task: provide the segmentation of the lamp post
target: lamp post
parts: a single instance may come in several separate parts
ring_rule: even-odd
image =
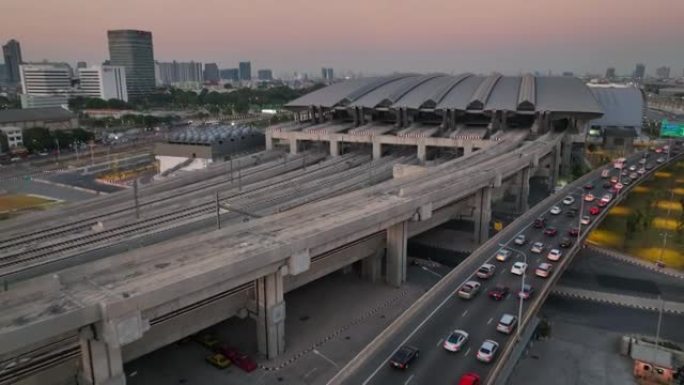
[[[527,255],[521,251],[510,248],[506,250],[511,250],[521,256],[525,264],[525,269],[521,277],[521,285],[520,292],[518,295],[519,299],[518,316],[518,326],[516,329],[516,341],[520,341],[520,333],[522,322],[523,298],[520,294],[524,289],[525,283],[525,279],[527,267]],[[505,247],[505,244],[499,244],[500,247]]]
[[[581,237],[581,234],[582,218],[584,215],[584,210],[585,194],[582,192],[580,195],[580,208],[578,225],[577,240],[578,246],[580,241]]]

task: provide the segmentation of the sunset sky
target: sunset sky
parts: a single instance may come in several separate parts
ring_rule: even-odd
[[[367,73],[399,71],[491,72],[548,71],[603,72],[607,66],[616,66],[618,74],[631,72],[636,62],[645,62],[649,74],[659,65],[670,65],[674,74],[681,75],[684,67],[684,0],[319,0],[0,0],[0,41],[16,38],[21,42],[25,62],[43,60],[98,63],[108,58],[106,34],[107,29],[139,29],[152,31],[156,60],[190,60],[219,63],[222,68],[235,67],[240,60],[252,60],[252,69],[272,68],[275,74],[294,71],[318,73],[320,66],[333,66],[338,74],[344,70]]]

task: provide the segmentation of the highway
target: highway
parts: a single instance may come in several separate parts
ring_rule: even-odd
[[[531,284],[539,292],[547,279],[534,276],[534,270],[539,263],[546,261],[546,253],[551,248],[559,248],[560,239],[568,236],[568,230],[579,225],[581,215],[589,215],[588,211],[606,191],[602,186],[605,180],[601,178],[599,171],[594,171],[588,179],[594,188],[586,191],[581,187],[572,187],[569,193],[555,196],[542,202],[539,209],[543,211],[548,225],[558,228],[558,235],[551,237],[543,234],[543,230],[533,227],[533,217],[519,223],[505,239],[502,245],[514,252],[505,264],[494,259],[499,244],[491,244],[482,252],[487,256],[481,261],[496,264],[496,271],[494,276],[486,280],[475,278],[474,273],[482,263],[475,264],[468,274],[462,274],[462,279],[451,285],[449,295],[445,297],[435,298],[432,312],[425,312],[415,316],[401,327],[394,338],[383,344],[360,365],[344,382],[350,384],[437,384],[456,383],[461,376],[468,372],[475,372],[484,380],[488,378],[492,365],[479,362],[476,358],[477,351],[484,339],[491,339],[499,343],[499,354],[514,337],[496,331],[497,322],[505,312],[517,316],[519,301],[515,295],[521,286],[521,277],[514,275],[510,272],[511,265],[527,256],[529,265],[525,282]],[[420,355],[407,370],[399,370],[388,366],[389,357],[403,345],[409,345],[420,349]],[[442,343],[454,329],[462,329],[469,333],[469,341],[460,352],[452,353],[443,349]],[[455,295],[457,291],[468,279],[482,282],[479,294],[471,300],[464,300]],[[571,206],[579,209],[582,194],[589,191],[596,196],[596,202],[584,204],[584,213],[573,218],[568,217],[564,214]],[[496,285],[505,285],[512,291],[502,302],[496,302],[487,296],[487,292]],[[546,245],[542,255],[530,253],[530,245],[538,240]],[[524,246],[517,246],[512,242],[517,234],[524,234],[529,242]],[[574,205],[568,206],[560,203],[567,194],[575,198]],[[564,211],[558,215],[552,215],[548,211],[555,204]],[[639,155],[630,158],[626,167],[637,162]],[[651,154],[648,162],[655,165],[656,154]],[[522,311],[527,312],[530,300],[526,302]],[[611,175],[618,174],[610,165]],[[564,260],[564,255],[559,262],[553,262],[554,267]],[[582,236],[588,228],[582,225]]]

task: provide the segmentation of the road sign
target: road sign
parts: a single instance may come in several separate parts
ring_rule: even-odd
[[[676,122],[671,122],[666,119],[662,119],[661,125],[660,136],[663,137],[671,137],[684,138],[684,123]]]

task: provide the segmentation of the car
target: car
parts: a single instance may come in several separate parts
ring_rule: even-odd
[[[574,197],[568,195],[568,196],[565,197],[562,202],[565,205],[572,205],[575,201]]]
[[[411,362],[418,358],[419,353],[419,349],[408,345],[404,345],[398,350],[394,353],[389,362],[390,366],[400,369],[408,369]]]
[[[646,173],[646,169],[644,167],[637,169],[637,174],[640,175],[642,175]],[[638,178],[634,178],[632,179],[636,179]]]
[[[568,230],[568,235],[570,235],[572,237],[577,237],[579,234],[579,229],[575,227],[572,228]]]
[[[205,333],[194,336],[196,337],[193,338],[199,343],[208,349],[213,350],[220,342],[213,334],[209,333]]]
[[[524,284],[522,289],[518,292],[518,297],[523,299],[525,300],[530,298],[533,294],[535,290],[534,289],[530,284]]]
[[[618,190],[618,192],[624,188],[624,185],[621,183],[616,183],[613,187],[617,192]]]
[[[551,249],[547,255],[547,259],[551,261],[558,261],[561,257],[562,256],[562,252],[558,249],[554,248],[555,249]]]
[[[610,182],[613,184],[617,183],[619,179],[618,176],[613,176],[610,178]]]
[[[642,165],[646,163],[647,161],[648,160],[644,157],[643,157],[637,162]],[[646,153],[645,155],[647,155]]]
[[[457,352],[461,350],[463,346],[467,343],[469,337],[468,333],[462,330],[454,330],[445,340],[443,344],[443,348],[448,351],[453,352]]]
[[[622,182],[623,185],[627,185],[631,184],[632,180],[632,179],[628,177],[624,177],[626,178],[623,178],[621,182]]]
[[[224,345],[219,348],[219,352],[225,356],[236,366],[248,373],[253,371],[257,369],[257,364],[251,357],[237,349],[228,345]]]
[[[496,285],[494,288],[490,289],[489,293],[488,291],[488,296],[496,301],[499,301],[505,298],[508,294],[510,290],[507,286],[500,285]]]
[[[576,216],[578,211],[578,210],[574,208],[570,208],[572,209],[567,210],[565,215],[567,216],[565,217],[571,217],[571,218]]]
[[[602,186],[605,189],[610,189],[608,188],[612,187],[612,183],[609,181],[605,182],[604,182]]]
[[[481,379],[479,375],[475,373],[469,372],[470,373],[465,373],[459,380],[459,381],[457,385],[480,385],[481,383]]]
[[[621,176],[627,176],[629,173],[630,172],[626,169],[621,172]]]
[[[559,246],[562,248],[568,248],[572,246],[573,244],[573,240],[570,238],[566,238],[568,237],[564,238],[560,241]]]
[[[597,205],[599,208],[603,208],[607,206],[608,203],[602,200],[598,200],[600,201],[597,201]]]
[[[487,339],[482,344],[478,351],[476,356],[478,360],[487,363],[491,362],[494,358],[499,347],[499,344],[495,341]]]
[[[536,242],[532,245],[531,250],[531,252],[538,254],[542,253],[544,248],[544,244],[541,242]]]
[[[633,180],[637,179],[639,176],[640,175],[636,172],[633,172],[629,174],[629,178]],[[644,171],[645,173],[645,170]]]
[[[510,250],[506,249],[501,249],[497,252],[496,256],[496,260],[502,262],[506,262],[510,256],[512,252]]]
[[[535,275],[542,278],[546,278],[551,274],[552,266],[550,263],[543,262],[536,268],[535,273]]]
[[[520,234],[515,237],[514,242],[517,245],[524,245],[526,242],[527,241],[525,236],[524,234]]]
[[[658,147],[655,149],[655,153],[662,153],[663,151],[664,150],[660,147]]]
[[[464,283],[458,291],[458,296],[464,299],[470,299],[474,297],[479,291],[481,284],[476,281],[468,281]]]
[[[527,263],[519,261],[517,261],[512,265],[511,269],[511,273],[517,275],[523,275],[527,269]]]
[[[656,159],[656,162],[659,164],[661,164],[665,162],[665,158],[664,157],[660,157]]]
[[[604,178],[609,178],[610,176],[610,170],[608,169],[604,169],[601,173],[601,177]]]
[[[597,215],[601,212],[601,208],[597,206],[593,206],[589,208],[589,214],[592,215]]]
[[[557,229],[554,227],[548,227],[544,230],[544,234],[547,236],[553,237],[554,236],[558,233]]]
[[[219,369],[224,369],[230,366],[231,362],[227,357],[220,353],[215,353],[206,357],[206,361],[208,362],[215,367]]]
[[[636,165],[633,165],[629,166],[629,171],[636,171],[637,168]]]
[[[517,317],[511,314],[504,313],[501,317],[499,322],[497,325],[496,330],[506,334],[510,334],[514,330],[517,325]]]
[[[557,215],[561,213],[561,211],[560,207],[556,206],[554,206],[550,209],[550,213],[554,215]]]
[[[645,169],[648,170],[652,170],[654,167],[655,166],[651,163],[647,163],[645,166]]]
[[[533,227],[538,228],[542,228],[544,227],[546,222],[544,217],[539,217],[537,218],[536,218],[534,222]]]
[[[591,217],[587,216],[583,216],[580,221],[581,224],[585,225],[589,225],[591,222]]]
[[[594,188],[594,185],[590,183],[588,183],[583,186],[583,188],[586,190],[590,190]]]
[[[609,193],[607,193],[602,196],[601,201],[608,203],[613,200],[613,195]]]
[[[593,194],[589,193],[584,196],[584,200],[587,202],[591,202],[594,201],[595,198]]]
[[[476,274],[477,277],[483,279],[487,279],[491,277],[494,274],[496,266],[492,264],[486,263],[485,262],[478,270]]]

